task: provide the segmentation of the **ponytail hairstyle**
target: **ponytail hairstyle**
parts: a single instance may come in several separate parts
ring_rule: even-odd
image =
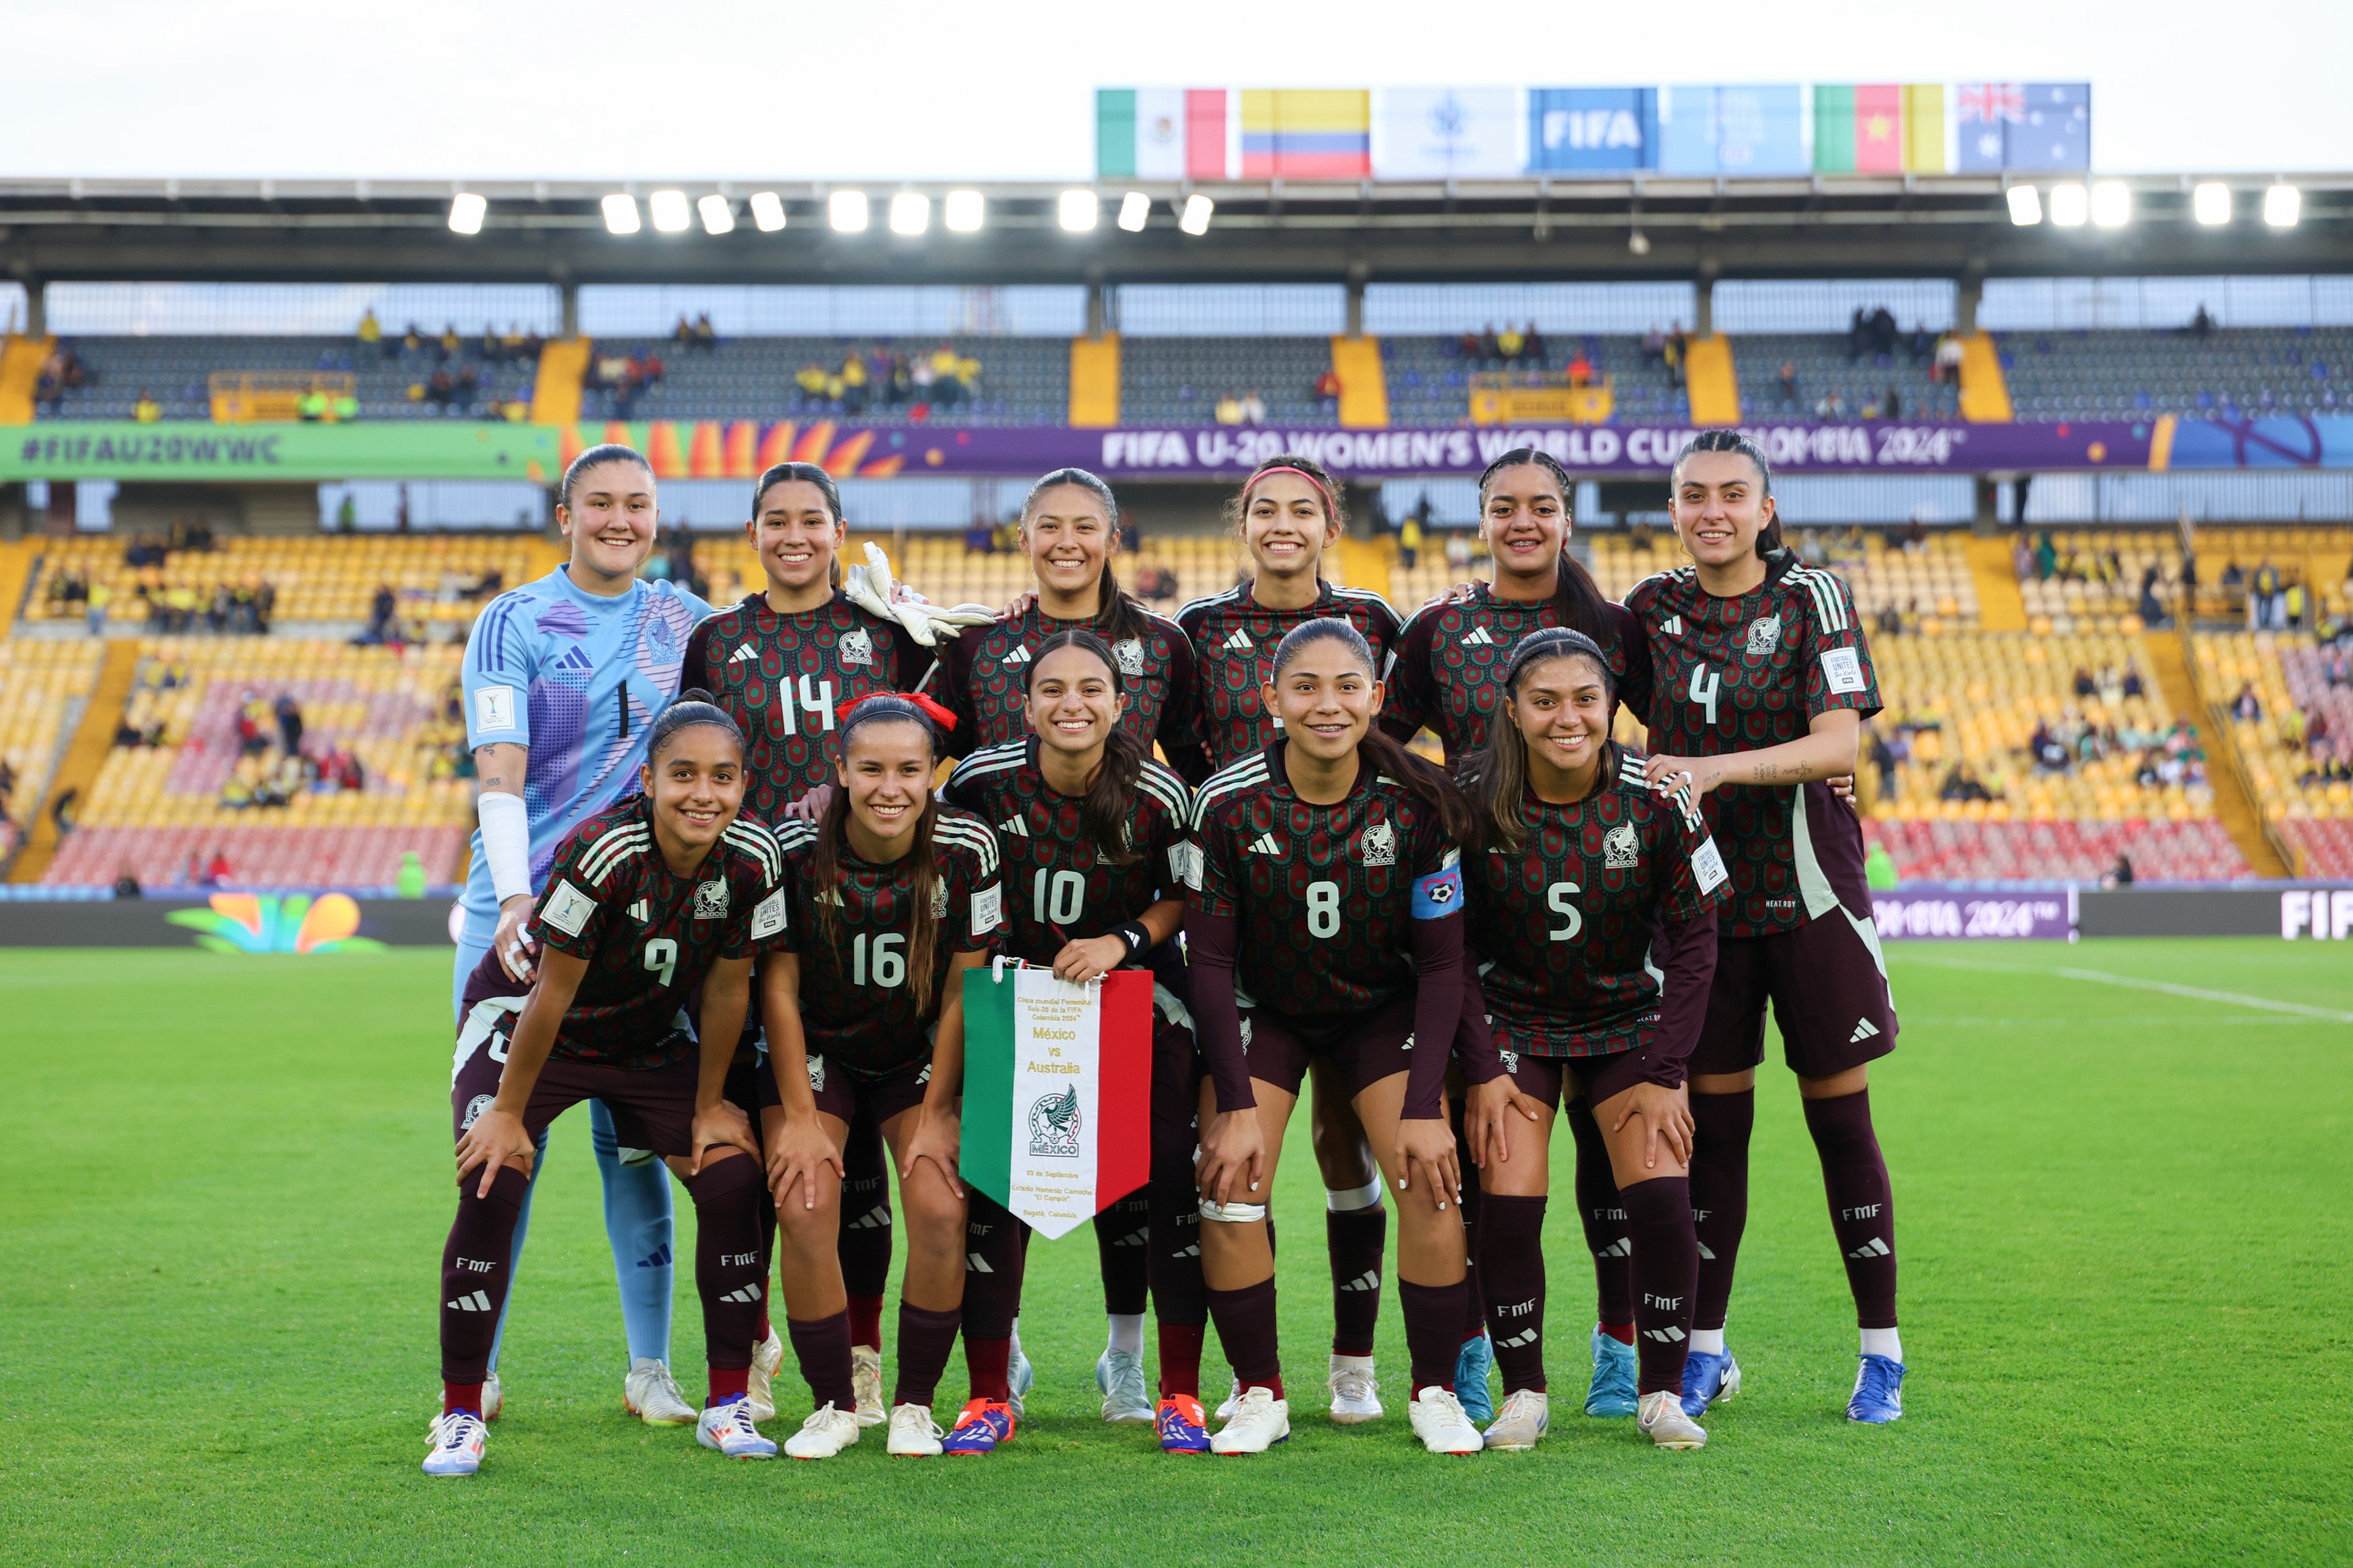
[[[1732,428],[1715,428],[1701,432],[1685,446],[1676,458],[1671,473],[1671,496],[1684,462],[1696,454],[1706,452],[1732,452],[1746,458],[1757,471],[1762,500],[1772,499],[1771,468],[1764,450],[1747,437]],[[1756,550],[1760,560],[1785,548],[1782,531],[1778,515],[1759,531]]]
[[[747,745],[742,729],[731,715],[716,705],[711,692],[699,689],[689,689],[677,694],[654,720],[649,731],[646,764],[649,768],[670,742],[681,730],[700,726],[721,728],[734,741],[740,755]]]
[[[1577,631],[1606,647],[1620,640],[1609,611],[1609,602],[1588,569],[1567,550],[1565,539],[1557,567],[1556,584],[1551,605],[1560,625]],[[1487,467],[1479,479],[1479,490],[1482,521],[1490,485],[1498,474],[1514,467],[1535,466],[1543,468],[1557,484],[1565,527],[1570,522],[1574,483],[1565,468],[1548,453],[1530,446],[1506,451]]]
[[[1096,845],[1097,859],[1109,866],[1127,867],[1141,858],[1133,846],[1128,824],[1134,795],[1146,755],[1145,745],[1115,721],[1105,739],[1103,755],[1091,776],[1080,806],[1081,824]],[[1076,647],[1100,660],[1109,675],[1113,691],[1124,695],[1124,682],[1111,646],[1090,630],[1073,628],[1056,633],[1039,647],[1029,665],[1028,689],[1033,689],[1047,657],[1065,647]]]
[[[812,483],[821,493],[831,519],[838,528],[843,521],[843,507],[835,479],[819,465],[804,462],[783,462],[766,468],[755,481],[751,515],[755,529],[766,491],[776,484],[797,481]],[[828,582],[838,588],[842,583],[844,570],[837,550],[829,565]]]
[[[1065,467],[1045,474],[1029,489],[1019,513],[1024,528],[1044,492],[1061,486],[1076,486],[1092,493],[1103,503],[1108,531],[1104,563],[1099,581],[1099,608],[1093,628],[1108,642],[1144,638],[1152,631],[1144,605],[1123,590],[1115,576],[1111,559],[1118,551],[1119,515],[1117,503],[1109,484],[1091,471],[1076,467]]]
[[[1310,458],[1295,453],[1282,453],[1268,458],[1257,466],[1224,507],[1224,521],[1238,542],[1246,541],[1246,522],[1255,489],[1261,480],[1274,473],[1292,472],[1307,480],[1323,500],[1327,531],[1335,525],[1344,532],[1348,518],[1340,486],[1329,472]]]
[[[913,842],[902,862],[913,869],[908,894],[913,907],[908,953],[909,984],[919,1012],[930,1010],[940,922],[934,911],[939,877],[934,837],[941,807],[926,779],[926,803],[916,823]],[[854,701],[840,711],[838,742],[846,771],[851,737],[862,726],[879,722],[912,723],[922,730],[934,761],[938,756],[943,728],[927,700],[897,693],[875,692]],[[811,868],[812,879],[819,894],[840,886],[840,847],[845,842],[849,810],[848,788],[832,789],[818,827]],[[821,938],[829,944],[839,942],[839,905],[819,897],[812,899]]]
[[[1398,782],[1430,812],[1447,843],[1458,847],[1476,842],[1477,824],[1468,800],[1441,769],[1416,755],[1382,729],[1376,719],[1358,742],[1359,764]],[[1370,646],[1359,629],[1345,619],[1326,617],[1303,621],[1282,638],[1276,650],[1270,682],[1278,682],[1285,669],[1312,644],[1326,640],[1340,642],[1370,675],[1377,675],[1377,667]]]
[[[1486,742],[1466,767],[1464,782],[1488,848],[1502,853],[1517,853],[1524,840],[1524,800],[1527,786],[1527,742],[1508,710],[1523,676],[1536,665],[1557,659],[1586,659],[1596,667],[1606,697],[1605,708],[1614,711],[1617,683],[1601,644],[1585,634],[1569,628],[1543,628],[1524,637],[1514,650],[1503,674],[1504,700],[1490,727]],[[1618,764],[1615,741],[1605,738],[1601,758],[1602,778],[1612,777]]]
[[[565,470],[559,487],[559,505],[568,510],[571,506],[574,489],[581,475],[590,468],[610,462],[623,462],[641,468],[651,479],[652,470],[647,458],[633,448],[617,443],[606,443],[586,448],[578,455]]]

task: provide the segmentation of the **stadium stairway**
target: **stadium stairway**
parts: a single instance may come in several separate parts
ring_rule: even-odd
[[[36,537],[0,542],[0,637],[7,637],[14,625],[41,553],[41,541]]]
[[[1730,339],[1721,334],[1689,339],[1684,367],[1691,418],[1698,426],[1735,426],[1741,420],[1741,406],[1733,350]]]
[[[1340,542],[1341,568],[1348,586],[1377,592],[1395,605],[1392,574],[1396,547],[1393,535],[1368,540],[1345,535]],[[1400,615],[1410,611],[1400,606]]]
[[[111,746],[139,665],[141,645],[135,637],[110,639],[99,679],[37,814],[28,825],[28,840],[10,868],[10,882],[38,882],[58,850],[59,837],[52,808],[70,791],[85,798]]]
[[[1980,627],[1989,631],[2024,632],[2029,626],[2023,597],[2017,581],[2009,545],[2000,536],[1971,536],[1964,543],[1972,580],[1976,587]]]
[[[1335,336],[1331,340],[1333,370],[1342,386],[1337,413],[1342,428],[1387,428],[1390,422],[1386,371],[1377,338]]]
[[[1959,405],[1963,419],[1972,423],[2010,423],[2014,420],[2013,405],[1996,342],[1989,333],[1977,332],[1962,339],[1964,355],[1959,370],[1960,387]]]
[[[1119,425],[1121,414],[1121,344],[1118,333],[1106,333],[1097,337],[1076,337],[1071,340],[1069,383],[1069,424],[1075,428],[1110,428]]]
[[[2262,817],[2249,795],[2235,758],[2210,755],[2209,781],[2213,793],[2214,812],[2259,878],[2284,878],[2293,874],[2263,828]],[[2181,635],[2176,631],[2148,631],[2141,638],[2147,659],[2167,705],[2176,713],[2192,716],[2211,739],[2211,749],[2229,748],[2232,743],[2226,731],[2217,733],[2215,719],[2200,695]]]
[[[33,423],[36,412],[34,395],[40,369],[54,347],[54,337],[31,338],[10,333],[0,349],[0,425],[22,425]]]
[[[543,346],[538,363],[532,403],[532,422],[542,425],[572,425],[580,418],[584,382],[594,343],[585,336],[552,341]]]

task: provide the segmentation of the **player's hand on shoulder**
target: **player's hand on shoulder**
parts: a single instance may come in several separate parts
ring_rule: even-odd
[[[816,824],[821,818],[832,796],[835,785],[819,783],[782,808],[781,815],[786,819]]]
[[[535,900],[531,894],[518,894],[502,902],[492,941],[492,949],[509,977],[522,984],[531,984],[534,978],[534,962],[540,951],[539,943],[526,940],[523,934],[535,910]]]
[[[1000,615],[1000,619],[1012,619],[1025,614],[1038,604],[1038,595],[1034,590],[1021,592],[1008,602]]]
[[[1664,795],[1681,783],[1695,799],[1705,795],[1721,782],[1722,774],[1715,759],[1656,754],[1646,758],[1643,764],[1644,777],[1651,787]]]
[[[456,1151],[456,1171],[460,1180],[479,1167],[480,1172],[476,1195],[486,1198],[501,1167],[512,1162],[528,1176],[535,1157],[536,1148],[521,1118],[494,1105],[486,1107],[461,1136]]]

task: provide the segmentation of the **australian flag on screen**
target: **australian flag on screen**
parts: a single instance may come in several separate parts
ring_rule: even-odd
[[[1958,168],[1960,173],[2084,173],[2090,168],[2089,84],[2085,83],[1965,83],[1956,93]]]

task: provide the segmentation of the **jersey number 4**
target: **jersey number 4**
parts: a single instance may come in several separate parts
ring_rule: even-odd
[[[811,733],[833,731],[836,727],[833,703],[834,685],[830,680],[818,680],[808,674],[798,676],[798,709],[809,716],[809,730]],[[794,683],[789,677],[778,686],[778,705],[784,732],[788,735],[797,734]]]
[[[1691,701],[1704,708],[1707,725],[1712,728],[1717,723],[1717,701],[1722,681],[1722,677],[1704,663],[1693,666],[1688,695]]]

